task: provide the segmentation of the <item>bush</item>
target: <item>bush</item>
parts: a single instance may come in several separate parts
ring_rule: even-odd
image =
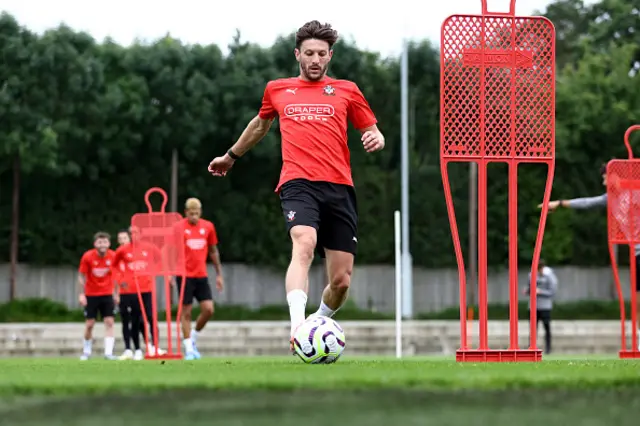
[[[69,309],[63,304],[47,299],[20,299],[0,305],[0,323],[19,322],[78,322],[83,320],[82,309]],[[569,303],[555,304],[553,312],[553,320],[616,320],[620,318],[619,305],[618,301],[581,301]],[[263,307],[255,310],[243,306],[233,305],[216,305],[215,319],[221,321],[268,321],[289,320],[289,315],[288,307],[276,305]],[[350,302],[341,309],[339,317],[342,320],[387,320],[393,318],[393,314],[374,312],[357,308],[354,303]],[[451,307],[438,312],[418,314],[416,319],[447,320],[457,320],[459,316],[459,307]],[[489,319],[496,320],[507,320],[509,316],[508,304],[490,304],[488,308]],[[519,319],[527,320],[529,314],[526,302],[519,304]],[[158,314],[159,320],[164,321],[165,315],[163,311]],[[627,301],[626,306],[627,317],[630,312],[630,306]],[[172,317],[176,317],[177,309],[173,308]],[[198,315],[198,309],[194,308],[193,316]],[[475,316],[477,319],[477,307],[474,307]],[[308,313],[313,312],[313,307],[309,307]]]

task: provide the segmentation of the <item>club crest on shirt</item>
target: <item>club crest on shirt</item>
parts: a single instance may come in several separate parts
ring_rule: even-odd
[[[335,95],[335,89],[330,85],[328,85],[324,87],[323,92],[324,95],[332,96]]]

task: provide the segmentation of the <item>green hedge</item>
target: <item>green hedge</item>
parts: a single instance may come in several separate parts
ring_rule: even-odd
[[[74,322],[83,320],[83,315],[81,309],[69,309],[63,304],[46,299],[22,299],[0,305],[0,323],[17,322]],[[582,301],[571,303],[556,304],[553,311],[553,318],[560,320],[614,320],[619,319],[619,304],[615,301]],[[285,320],[289,319],[288,307],[284,306],[267,306],[260,309],[254,310],[241,306],[227,305],[217,305],[215,319],[221,321],[252,321]],[[392,319],[393,315],[359,309],[351,302],[341,310],[339,318],[343,320],[377,320]],[[429,319],[454,320],[459,318],[459,310],[456,306],[441,311],[416,315],[418,319]],[[500,304],[491,304],[489,308],[489,319],[509,319],[508,305]],[[525,319],[529,318],[526,302],[519,305],[519,319]],[[630,312],[629,302],[626,306],[627,316]],[[164,311],[159,316],[162,321],[165,317]],[[172,313],[175,318],[176,311]],[[475,311],[477,317],[477,307]]]

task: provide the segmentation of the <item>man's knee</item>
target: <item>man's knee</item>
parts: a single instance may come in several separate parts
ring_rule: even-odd
[[[310,265],[314,256],[314,252],[317,242],[317,232],[314,227],[298,225],[300,226],[295,226],[291,229],[290,233],[293,244],[293,250],[292,257],[306,264]]]
[[[87,319],[85,322],[85,330],[90,331],[88,332],[92,331],[95,325],[95,319]]]
[[[105,317],[104,320],[104,324],[106,328],[112,328],[114,325],[114,317]]]
[[[344,291],[349,289],[350,285],[351,274],[351,270],[343,269],[345,270],[338,271],[332,274],[330,278],[330,286],[335,289]]]
[[[213,314],[214,310],[213,301],[211,300],[205,300],[207,301],[203,301],[200,305],[200,314],[206,317],[211,317]]]

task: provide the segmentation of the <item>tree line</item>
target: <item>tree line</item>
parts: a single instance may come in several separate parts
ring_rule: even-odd
[[[101,42],[63,25],[37,35],[5,13],[0,16],[0,248],[4,260],[9,262],[12,230],[16,229],[19,262],[49,265],[74,264],[91,243],[91,235],[100,228],[113,233],[128,224],[133,213],[146,211],[143,195],[150,186],[170,189],[172,164],[177,158],[178,211],[187,197],[199,197],[204,204],[204,215],[217,223],[223,260],[281,267],[288,260],[289,246],[277,197],[273,192],[279,175],[280,157],[278,126],[255,149],[235,165],[233,171],[224,179],[210,177],[205,169],[210,159],[226,151],[258,109],[266,80],[297,74],[297,64],[293,57],[294,35],[280,38],[270,48],[244,42],[238,34],[230,43],[228,55],[215,45],[187,45],[169,36],[151,43],[122,46],[108,39]],[[553,198],[600,194],[603,190],[598,172],[600,163],[625,154],[621,137],[628,126],[640,121],[640,30],[640,1],[605,0],[586,6],[579,0],[559,0],[542,12],[557,25],[557,159]],[[352,43],[341,41],[336,45],[330,75],[356,81],[374,109],[387,140],[387,148],[377,155],[366,155],[357,143],[352,145],[352,163],[360,210],[359,263],[393,263],[393,212],[400,206],[400,59],[362,50]],[[411,249],[415,265],[447,268],[455,263],[439,167],[439,46],[427,40],[413,42],[409,48],[410,98],[410,191]],[[542,256],[551,264],[597,265],[607,263],[606,214],[559,211],[549,217]],[[524,166],[520,172],[520,260],[529,263],[537,228],[546,172],[543,166]],[[507,265],[507,211],[506,168],[496,165],[489,168],[489,261],[493,266]],[[468,237],[469,165],[453,165],[450,176],[463,245]],[[351,128],[351,141],[359,140]]]

